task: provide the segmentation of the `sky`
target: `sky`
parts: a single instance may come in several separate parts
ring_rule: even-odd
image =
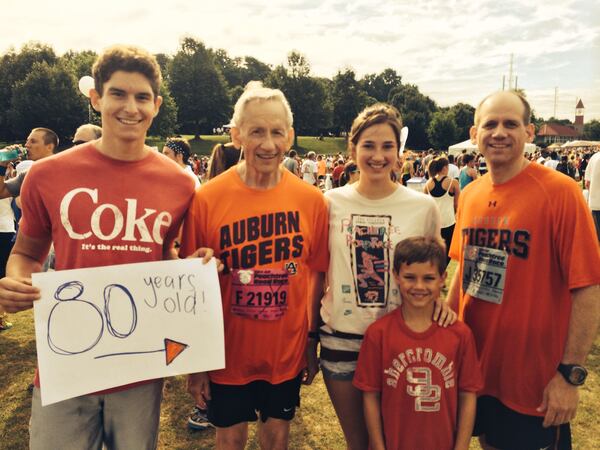
[[[295,50],[305,55],[311,66],[311,75],[332,78],[340,70],[352,68],[358,77],[392,68],[400,74],[404,83],[415,84],[442,107],[462,102],[475,106],[487,94],[502,88],[503,75],[508,88],[510,59],[513,54],[513,75],[519,88],[523,88],[537,116],[574,119],[575,105],[580,97],[585,107],[585,121],[600,119],[600,0],[531,0],[527,2],[510,0],[268,0],[193,1],[187,0],[104,0],[89,3],[71,0],[0,0],[2,7],[2,32],[0,36],[0,55],[33,40],[51,45],[58,54],[71,50],[100,50],[115,43],[136,44],[154,53],[175,54],[183,37],[190,36],[200,40],[208,47],[225,49],[231,57],[252,56],[273,66],[285,63],[288,52]]]

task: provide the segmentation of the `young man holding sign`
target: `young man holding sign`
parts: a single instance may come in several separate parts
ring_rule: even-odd
[[[91,103],[102,116],[102,138],[40,161],[29,172],[22,189],[23,213],[20,232],[7,266],[7,276],[0,281],[0,304],[12,312],[29,309],[40,296],[39,290],[31,286],[31,274],[39,271],[52,241],[56,250],[56,270],[94,267],[173,259],[172,244],[194,191],[193,179],[182,175],[177,165],[145,145],[146,134],[162,102],[159,92],[161,80],[160,69],[154,57],[139,48],[115,45],[100,55],[92,68],[96,87],[90,91]],[[151,380],[79,397],[42,407],[40,400],[40,380],[36,374],[30,426],[30,449],[60,448],[95,449],[104,445],[110,449],[150,449],[156,447],[162,386],[162,380]]]

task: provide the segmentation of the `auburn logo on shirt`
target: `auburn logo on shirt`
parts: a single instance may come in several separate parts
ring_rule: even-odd
[[[296,275],[297,271],[297,263],[296,263],[293,261],[289,261],[284,265],[284,269],[291,275]]]

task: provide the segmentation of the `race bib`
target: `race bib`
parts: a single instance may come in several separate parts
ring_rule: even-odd
[[[476,246],[467,245],[464,252],[463,287],[463,291],[475,298],[497,304],[502,304],[508,257],[507,251]]]
[[[259,320],[276,320],[281,318],[287,310],[288,290],[288,272],[284,270],[267,269],[263,270],[232,270],[232,287],[231,312],[236,315]]]

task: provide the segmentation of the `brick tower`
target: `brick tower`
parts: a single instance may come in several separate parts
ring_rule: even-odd
[[[583,135],[584,121],[584,106],[581,99],[579,99],[576,105],[574,126],[579,135],[581,136]]]

